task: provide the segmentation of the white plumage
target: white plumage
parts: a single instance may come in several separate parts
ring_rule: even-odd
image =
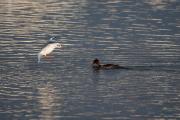
[[[48,44],[43,48],[42,49],[38,54],[38,63],[40,63],[42,57],[45,57],[49,54],[56,48],[60,48],[63,46],[59,43],[51,43],[51,42]],[[51,37],[50,41],[52,39]]]

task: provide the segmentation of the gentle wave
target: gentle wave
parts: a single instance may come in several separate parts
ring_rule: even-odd
[[[74,119],[114,119],[178,119],[179,115],[179,110],[177,106],[179,102],[179,88],[180,50],[179,39],[180,35],[178,32],[179,25],[177,13],[179,12],[177,5],[179,2],[176,0],[158,0],[132,1],[114,0],[100,1],[94,0],[90,1],[86,0],[69,0],[65,1],[59,0],[38,1],[26,0],[10,0],[6,1],[0,0],[0,82],[0,117],[3,119],[44,119],[46,120],[65,119],[69,120]],[[40,64],[37,63],[37,55],[50,37],[56,37],[57,41],[62,43],[63,47],[60,49],[55,49],[51,55],[51,58],[43,58]],[[92,62],[94,58],[99,58],[102,64],[112,63],[131,68],[128,70],[106,70],[94,71],[91,66]]]

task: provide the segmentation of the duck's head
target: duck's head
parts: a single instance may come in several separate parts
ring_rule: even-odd
[[[92,65],[93,68],[98,69],[101,67],[100,62],[97,58],[93,60]]]
[[[100,64],[100,62],[97,58],[93,60],[93,64],[101,65]]]

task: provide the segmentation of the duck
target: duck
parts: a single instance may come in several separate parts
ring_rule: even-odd
[[[55,48],[61,48],[62,46],[62,44],[61,43],[57,43],[54,39],[56,37],[51,37],[53,38],[50,38],[46,45],[44,45],[46,46],[42,48],[38,54],[38,63],[42,62],[41,61],[42,56],[43,57],[47,57],[50,53],[52,53]]]
[[[99,59],[95,58],[92,63],[92,67],[96,70],[105,69],[128,69],[128,68],[121,66],[120,66],[116,64],[101,64]]]

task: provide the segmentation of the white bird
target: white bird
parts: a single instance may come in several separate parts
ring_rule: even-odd
[[[49,39],[49,41],[45,47],[41,49],[41,50],[38,54],[38,63],[40,63],[42,57],[45,57],[49,54],[56,48],[60,48],[63,46],[59,43],[57,43],[52,39],[55,37],[53,37]]]

